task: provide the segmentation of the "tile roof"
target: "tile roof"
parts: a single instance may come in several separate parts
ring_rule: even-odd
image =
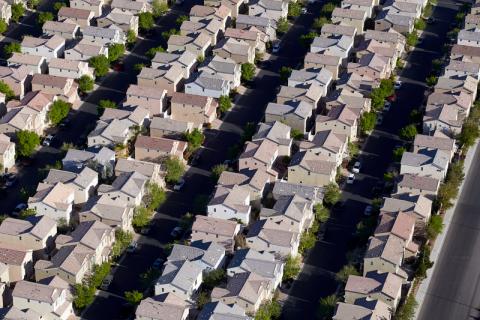
[[[400,187],[429,191],[433,192],[437,192],[440,184],[440,180],[430,177],[421,176],[413,174],[404,174],[399,176],[400,178],[397,184]]]

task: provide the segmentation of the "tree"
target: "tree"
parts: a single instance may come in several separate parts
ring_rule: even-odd
[[[136,228],[136,229],[140,229],[148,225],[149,225],[153,215],[153,212],[147,208],[142,206],[137,206],[134,210],[134,212],[132,222],[132,226]]]
[[[48,112],[48,118],[51,123],[56,126],[66,118],[71,108],[71,104],[62,100],[56,100],[52,105],[49,111]]]
[[[341,270],[336,273],[335,277],[338,282],[345,283],[347,282],[349,276],[352,275],[358,276],[359,274],[358,270],[352,265],[350,264],[346,265],[344,265]]]
[[[95,295],[95,288],[87,285],[85,284],[75,284],[74,289],[74,301],[73,299],[74,306],[78,309],[82,309],[89,305],[94,301]]]
[[[173,28],[166,31],[165,31],[161,33],[162,37],[165,41],[169,41],[168,40],[172,35],[176,35],[180,34],[179,30]]]
[[[417,134],[418,133],[417,130],[416,126],[414,124],[410,124],[400,130],[399,133],[400,138],[404,140],[413,140]]]
[[[27,3],[27,7],[31,9],[36,9],[36,8],[38,5],[40,1],[38,0],[28,0]]]
[[[430,87],[431,87],[435,86],[438,80],[438,77],[437,77],[433,75],[426,77],[426,84]]]
[[[328,18],[324,17],[319,17],[314,20],[312,27],[318,31],[320,31],[322,27],[326,24],[330,23],[330,20]]]
[[[179,222],[179,226],[184,230],[186,230],[190,229],[193,223],[194,216],[191,213],[187,212],[186,214],[182,216]]]
[[[302,253],[302,255],[307,251],[313,248],[316,242],[316,234],[310,230],[303,232],[301,236],[298,250],[301,255]]]
[[[421,279],[422,279],[426,278],[427,272],[427,270],[431,268],[433,266],[433,262],[430,259],[430,249],[428,246],[424,245],[423,249],[420,253],[419,257],[417,261],[417,269],[415,273],[415,276]]]
[[[312,31],[311,31],[306,34],[301,35],[299,39],[301,45],[308,48],[311,44],[313,42],[314,38],[318,36],[318,34]]]
[[[2,34],[6,32],[8,28],[8,24],[4,21],[6,20],[0,19],[0,34]]]
[[[137,38],[137,35],[134,30],[130,29],[127,32],[126,41],[128,45],[131,45],[135,43]]]
[[[125,45],[123,44],[113,43],[115,44],[110,44],[108,48],[108,58],[110,62],[114,62],[118,60],[124,56],[125,52]]]
[[[87,75],[84,75],[78,79],[79,86],[79,90],[84,93],[92,91],[94,87],[94,79]]]
[[[282,83],[286,83],[292,72],[292,68],[286,66],[282,66],[279,71],[280,77],[280,79]]]
[[[301,268],[300,263],[301,263],[300,258],[299,256],[293,257],[289,255],[286,259],[284,268],[283,281],[292,280],[293,280],[297,277],[300,272]]]
[[[291,17],[296,17],[300,16],[302,7],[301,6],[298,2],[290,2],[288,6],[288,16]]]
[[[205,305],[211,301],[211,298],[208,292],[204,291],[201,291],[198,295],[196,303],[198,309],[202,309]]]
[[[103,99],[99,101],[99,104],[98,104],[101,109],[106,109],[108,108],[115,109],[117,108],[117,104],[114,101],[106,99]]]
[[[155,25],[154,17],[153,17],[152,13],[148,12],[143,12],[139,14],[138,13],[139,26],[140,30],[144,32],[147,31],[151,30]]]
[[[332,206],[334,205],[340,200],[341,196],[340,190],[337,184],[333,182],[325,186],[324,191],[324,197],[323,202],[328,206]]]
[[[141,72],[141,71],[145,66],[146,65],[142,63],[138,63],[134,65],[133,68],[134,70],[137,74]]]
[[[146,206],[149,210],[155,210],[159,208],[161,204],[165,202],[166,198],[166,194],[164,190],[157,184],[152,182],[149,182],[147,186],[147,193],[143,199]]]
[[[442,231],[444,226],[442,217],[438,215],[432,215],[430,219],[429,224],[428,222],[426,233],[427,231],[427,236],[430,240],[434,240]]]
[[[416,19],[415,21],[414,28],[418,30],[424,30],[426,27],[426,23],[423,19],[419,18],[421,19]]]
[[[48,21],[52,21],[54,19],[54,15],[50,12],[49,11],[45,12],[40,12],[38,15],[37,20],[38,24],[42,25],[46,22]]]
[[[231,109],[232,105],[232,104],[231,100],[229,96],[223,95],[225,96],[220,96],[219,101],[219,111],[222,113],[224,113]]]
[[[36,147],[40,145],[40,137],[35,132],[26,130],[21,130],[16,133],[17,138],[17,142],[16,146],[17,148],[16,153],[21,156],[26,157],[30,157],[33,153],[35,151]]]
[[[184,22],[189,20],[189,17],[185,15],[183,15],[179,16],[176,20],[176,24],[178,25],[180,25]]]
[[[133,238],[133,236],[130,232],[119,229],[118,228],[115,232],[115,240],[114,244],[112,248],[112,255],[114,258],[120,256],[122,252],[126,249],[131,242]]]
[[[104,55],[99,55],[89,59],[89,62],[90,66],[94,68],[94,72],[96,77],[101,77],[105,76],[108,72],[109,71],[110,63],[109,59]]]
[[[140,303],[143,298],[143,293],[140,292],[136,290],[132,290],[134,291],[128,291],[124,292],[125,299],[126,299],[128,303],[129,303],[132,305],[136,305]]]
[[[228,166],[225,164],[219,164],[214,166],[213,166],[211,170],[211,176],[214,181],[217,182],[220,176],[223,172],[228,170]]]
[[[369,113],[365,113],[361,116],[360,123],[360,128],[362,133],[365,134],[373,130],[375,126],[377,120],[377,116],[375,112],[367,112]]]
[[[20,3],[16,3],[11,5],[11,19],[15,22],[19,22],[20,18],[24,15],[25,11],[24,5]]]
[[[418,33],[415,31],[411,32],[406,35],[406,42],[409,46],[413,47],[417,44],[418,40]]]
[[[316,220],[317,220],[322,223],[325,223],[330,217],[330,210],[319,203],[320,204],[316,204],[314,208],[315,216]]]
[[[4,94],[5,94],[7,102],[9,100],[10,100],[15,97],[15,93],[14,92],[9,86],[9,85],[2,80],[0,80],[0,92]]]
[[[277,23],[277,33],[282,34],[286,33],[287,32],[289,28],[289,24],[286,18],[280,18]]]
[[[103,264],[97,265],[94,266],[93,271],[91,275],[88,280],[89,285],[95,288],[98,288],[107,275],[110,273],[111,269],[111,263],[109,262],[104,262]]]
[[[243,63],[241,66],[241,77],[243,81],[252,81],[255,76],[255,70],[256,70],[254,65],[250,63]]]
[[[468,148],[472,147],[475,143],[480,134],[480,131],[477,123],[472,122],[467,120],[464,124],[461,132],[458,136],[457,138],[460,144],[464,148]]]
[[[356,158],[360,151],[358,144],[357,144],[353,142],[348,142],[348,153],[350,158]]]
[[[332,13],[336,7],[336,5],[334,3],[330,2],[323,5],[321,11],[322,15],[327,17],[330,18]]]
[[[338,302],[338,298],[335,294],[328,296],[320,299],[317,311],[317,315],[319,319],[331,319],[333,316],[337,302]]]
[[[196,128],[189,132],[188,131],[183,134],[184,138],[188,143],[188,148],[189,152],[193,152],[199,148],[200,148],[203,143],[205,139],[205,135],[197,128]]]
[[[152,12],[154,17],[157,18],[164,15],[168,10],[168,4],[165,2],[161,2],[158,0],[153,0],[152,5]]]
[[[275,320],[280,318],[282,308],[279,302],[274,299],[273,300],[263,304],[260,306],[255,315],[255,320]]]
[[[20,43],[16,42],[11,42],[4,47],[4,53],[7,58],[11,57],[12,56],[14,52],[19,53],[21,53],[21,47]]]
[[[57,12],[63,7],[66,7],[67,6],[66,3],[62,2],[55,2],[53,6],[54,11]]]
[[[394,319],[397,320],[410,320],[414,319],[415,314],[415,310],[418,304],[417,303],[415,299],[415,295],[413,291],[412,293],[408,295],[404,304],[399,307],[396,312]]]
[[[297,129],[292,128],[291,131],[291,137],[295,140],[302,140],[304,137],[304,133]]]
[[[155,47],[151,48],[146,52],[146,56],[151,59],[153,59],[157,52],[165,52],[165,49],[163,47],[159,46],[160,47]]]
[[[178,182],[181,178],[183,175],[185,171],[185,165],[176,157],[170,157],[165,160],[166,173],[165,180],[165,181],[169,183],[174,184]]]
[[[403,155],[403,153],[407,150],[403,147],[397,147],[397,148],[393,150],[393,156],[395,161],[400,161]]]
[[[21,211],[19,217],[21,219],[25,219],[29,217],[35,216],[37,213],[37,211],[33,208],[28,208]]]
[[[221,284],[226,278],[226,273],[224,270],[220,268],[221,269],[216,269],[212,271],[205,275],[203,281],[203,285],[210,289],[212,289],[217,286]]]

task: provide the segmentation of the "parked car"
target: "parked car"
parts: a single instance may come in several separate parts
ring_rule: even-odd
[[[176,238],[180,237],[183,232],[183,228],[179,226],[176,227],[172,230],[170,234],[172,237]]]
[[[28,205],[25,203],[19,203],[15,208],[12,213],[12,216],[17,217],[19,216],[22,211],[28,208]]]
[[[396,90],[400,89],[402,85],[402,81],[398,80],[397,79],[394,83],[394,87]]]
[[[113,276],[111,275],[107,275],[102,282],[100,286],[100,289],[105,290],[107,290],[113,279]]]
[[[355,180],[355,176],[354,173],[350,173],[347,178],[347,184],[353,184],[354,180]]]
[[[158,258],[153,262],[152,267],[153,269],[158,270],[161,268],[164,263],[165,260],[162,258]]]
[[[302,15],[303,14],[307,14],[308,12],[307,8],[303,7],[301,10]]]
[[[7,173],[5,176],[5,187],[9,188],[16,184],[18,179],[17,180],[17,176],[13,173]]]
[[[387,112],[390,110],[391,106],[391,102],[387,101],[386,101],[384,105],[384,109],[383,110]]]
[[[278,53],[280,50],[281,46],[281,42],[279,40],[275,40],[272,44],[272,53]]]
[[[53,139],[53,136],[51,135],[47,135],[44,139],[42,143],[43,146],[50,146],[51,143]]]
[[[185,183],[185,181],[183,178],[181,179],[176,183],[178,184],[175,184],[173,189],[176,191],[180,191],[183,187]]]
[[[361,168],[361,163],[360,161],[356,161],[354,165],[353,166],[352,171],[355,173],[359,173]]]
[[[129,253],[134,253],[138,247],[138,243],[136,241],[132,241],[129,245],[126,250],[128,254]]]
[[[370,216],[372,214],[373,208],[371,205],[367,205],[365,208],[364,213],[365,216]]]

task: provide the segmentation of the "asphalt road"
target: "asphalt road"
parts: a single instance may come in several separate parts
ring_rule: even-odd
[[[288,298],[284,305],[283,319],[310,319],[314,318],[319,299],[332,294],[336,292],[338,285],[335,280],[335,275],[347,262],[347,252],[352,249],[352,242],[357,223],[362,219],[363,210],[373,196],[371,190],[379,180],[383,180],[383,174],[391,167],[393,150],[400,141],[397,136],[399,130],[410,122],[410,114],[413,109],[418,109],[424,101],[426,88],[424,82],[425,78],[430,74],[432,60],[440,57],[446,34],[455,15],[455,10],[450,5],[453,1],[440,0],[433,14],[438,22],[427,26],[423,36],[425,40],[408,56],[408,62],[400,76],[403,83],[401,89],[397,90],[397,101],[393,103],[389,112],[384,114],[383,124],[377,127],[369,138],[365,141],[360,158],[362,165],[361,173],[356,175],[356,180],[353,185],[347,185],[344,189],[345,206],[341,209],[333,211],[331,218],[327,223],[326,231],[322,239],[318,241],[306,259],[304,268],[290,290]]]

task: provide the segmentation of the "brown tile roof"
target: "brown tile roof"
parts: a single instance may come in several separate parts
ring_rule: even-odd
[[[26,253],[25,251],[8,248],[4,247],[0,247],[0,262],[5,264],[8,265],[14,265],[19,266],[23,264],[26,257]]]
[[[234,221],[227,220],[199,215],[197,215],[194,222],[192,226],[192,231],[196,231],[203,232],[211,234],[216,234],[221,235],[227,237],[234,237],[237,231],[238,223]]]
[[[63,6],[58,12],[58,16],[61,17],[65,17],[79,19],[87,19],[93,16],[91,11],[83,9],[74,8]]]
[[[42,85],[45,86],[50,87],[64,88],[69,80],[69,78],[65,77],[54,76],[46,74],[34,74],[32,80],[32,84]]]
[[[174,92],[171,99],[171,103],[175,103],[189,105],[197,106],[205,108],[207,106],[209,99],[210,101],[209,97],[192,94],[188,94],[180,92]]]

